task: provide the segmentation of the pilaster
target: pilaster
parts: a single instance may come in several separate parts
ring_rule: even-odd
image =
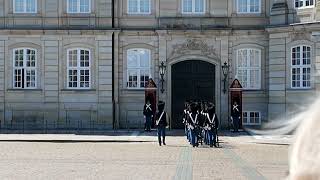
[[[111,35],[109,36],[104,38],[100,38],[96,39],[97,43],[96,41],[97,53],[98,55],[96,60],[97,64],[96,72],[98,73],[97,78],[98,104],[98,119],[99,123],[103,124],[108,127],[102,127],[105,128],[112,128],[113,124],[113,99],[112,101],[113,93],[113,84],[112,86],[113,81],[112,79],[113,75],[112,74],[113,70],[112,63],[113,63],[112,54],[113,47],[112,46],[112,40]]]
[[[5,110],[5,78],[6,74],[5,69],[5,41],[0,41],[0,126],[2,127],[4,124],[4,120],[5,120],[4,116]]]
[[[286,81],[287,83],[286,76],[286,36],[279,36],[271,34],[269,42],[269,62],[268,60],[269,72],[268,76],[269,86],[268,88],[269,92],[268,117],[269,120],[275,119],[280,117],[280,116],[285,114],[286,110]]]

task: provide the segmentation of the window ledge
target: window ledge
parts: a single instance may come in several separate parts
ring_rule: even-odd
[[[40,17],[41,15],[41,14],[37,12],[33,13],[29,12],[31,13],[22,12],[24,13],[14,13],[16,12],[12,13],[12,17],[27,17],[25,16],[30,17]]]
[[[308,6],[296,7],[294,8],[298,11],[303,10],[309,10],[315,8],[314,4],[313,6]]]
[[[286,89],[286,91],[291,92],[299,92],[302,91],[300,92],[310,91],[314,91],[317,89],[313,88],[288,88],[290,89]]]
[[[59,91],[71,92],[75,92],[73,91],[78,92],[85,92],[92,91],[96,91],[96,89],[62,89]]]
[[[245,18],[249,17],[250,18],[254,17],[257,18],[263,18],[265,17],[263,13],[259,12],[260,13],[237,13],[237,12],[233,14],[232,17]]]
[[[90,12],[86,13],[88,12],[78,13],[80,12],[74,13],[70,13],[66,12],[65,14],[64,12],[64,17],[73,18],[74,17],[75,18],[80,17],[84,18],[82,17],[91,17],[89,18],[94,17],[95,17],[95,13]]]
[[[146,15],[144,16],[148,15],[152,15],[152,13],[150,12],[146,13],[134,12],[135,13],[131,12],[129,13],[128,11],[127,14],[129,16],[133,16],[138,15],[136,16]]]
[[[37,12],[13,12],[12,15],[17,16],[22,16],[29,15],[36,16],[40,16],[41,14]]]
[[[181,12],[181,15],[184,16],[203,16],[208,15],[204,12],[199,13],[191,12]]]
[[[243,92],[265,92],[265,90],[263,89],[242,89]]]
[[[145,91],[145,88],[123,88],[123,90],[130,91]]]
[[[12,89],[8,89],[6,90],[10,92],[11,91],[39,91],[39,92],[44,90],[42,89],[18,89],[10,88]]]

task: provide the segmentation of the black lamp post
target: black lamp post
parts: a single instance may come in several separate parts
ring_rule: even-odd
[[[222,64],[222,70],[224,77],[223,81],[224,83],[224,87],[223,92],[226,93],[226,85],[229,69],[230,65],[226,64],[228,63],[226,61],[223,66]]]
[[[164,83],[164,77],[166,69],[166,67],[163,61],[162,61],[159,67],[160,78],[162,79],[160,79],[161,83],[161,93],[165,92],[164,91],[163,85]]]

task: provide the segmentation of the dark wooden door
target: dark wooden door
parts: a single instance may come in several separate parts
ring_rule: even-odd
[[[178,129],[184,127],[182,123],[182,114],[185,100],[202,100],[215,102],[215,66],[207,62],[196,60],[192,60],[190,61],[184,61],[173,65],[172,68],[172,120],[171,122],[172,128]]]

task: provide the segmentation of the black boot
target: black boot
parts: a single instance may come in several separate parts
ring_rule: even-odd
[[[217,148],[216,142],[215,144],[214,142],[214,147]]]

